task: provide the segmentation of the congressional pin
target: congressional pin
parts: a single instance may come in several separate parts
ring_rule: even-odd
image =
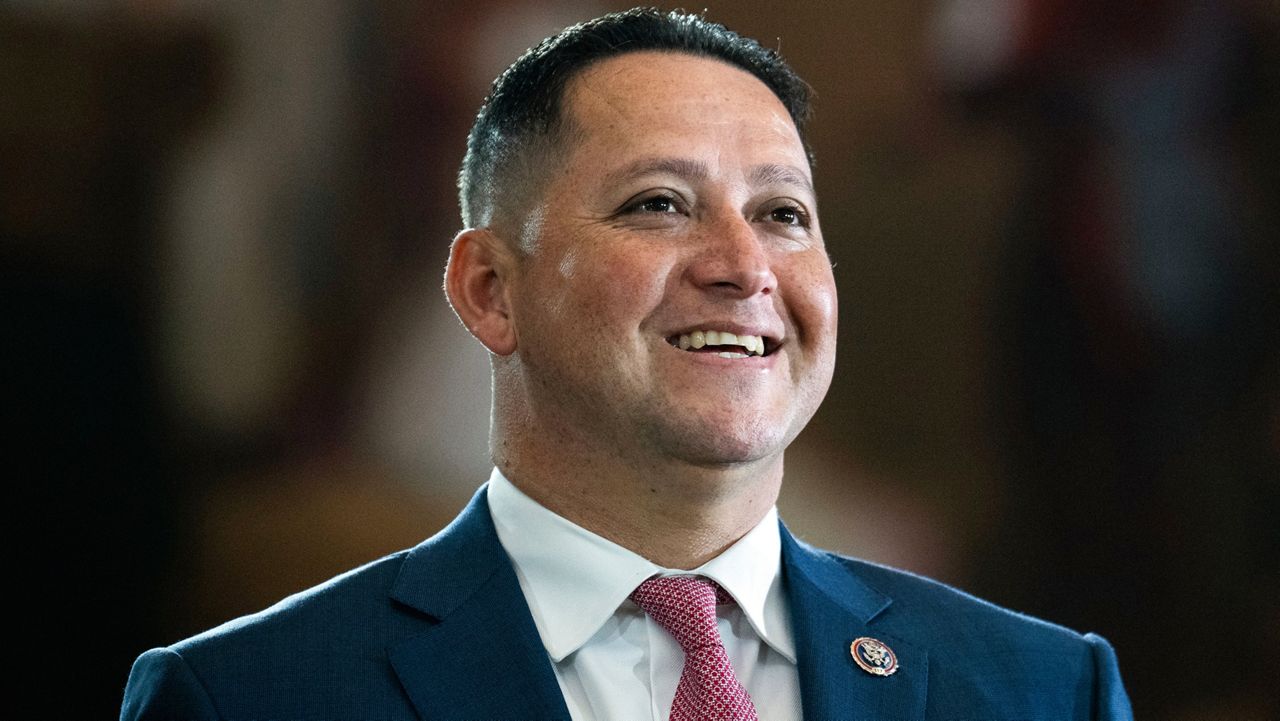
[[[890,676],[898,670],[899,664],[895,654],[888,646],[876,639],[868,637],[861,637],[852,642],[850,650],[853,659],[865,672],[878,676]]]

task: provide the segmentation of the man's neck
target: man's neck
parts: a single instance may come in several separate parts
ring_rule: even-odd
[[[782,457],[765,462],[710,468],[672,462],[660,467],[623,469],[579,458],[538,459],[537,463],[523,454],[510,454],[494,459],[502,473],[525,494],[553,512],[666,568],[694,569],[718,555],[752,529],[776,502],[782,477]]]

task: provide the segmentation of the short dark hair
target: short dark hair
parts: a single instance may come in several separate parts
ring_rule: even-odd
[[[811,90],[775,51],[700,16],[677,11],[663,12],[654,8],[639,8],[610,14],[566,28],[527,51],[496,79],[471,128],[458,183],[463,222],[468,227],[491,224],[510,202],[502,200],[500,193],[528,192],[547,171],[557,141],[563,137],[564,123],[562,99],[569,81],[588,66],[611,57],[639,51],[675,52],[717,59],[747,71],[762,81],[786,107],[808,153],[805,126],[810,114]]]

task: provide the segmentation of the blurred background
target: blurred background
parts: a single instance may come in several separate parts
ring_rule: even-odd
[[[1280,5],[1266,1],[870,0],[854,3],[705,0],[708,16],[781,51],[818,92],[813,134],[823,223],[842,297],[840,358],[830,398],[790,454],[781,509],[794,531],[812,542],[931,575],[1013,608],[1104,635],[1115,644],[1139,719],[1280,719],[1280,75]],[[113,717],[133,658],[426,537],[450,520],[487,476],[488,360],[452,316],[439,289],[449,240],[460,227],[454,183],[470,121],[494,76],[530,44],[568,24],[628,5],[584,0],[318,0],[266,3],[243,0],[0,0],[0,214],[4,408],[19,570],[17,627],[21,716]]]

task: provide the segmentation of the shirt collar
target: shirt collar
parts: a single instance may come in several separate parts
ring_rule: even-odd
[[[537,503],[517,488],[495,468],[491,475],[487,492],[490,510],[500,542],[512,560],[536,626],[552,660],[558,663],[586,643],[605,623],[643,580],[654,575],[703,575],[719,583],[733,597],[756,633],[770,646],[793,663],[796,659],[781,572],[781,543],[776,508],[772,508],[756,526],[723,553],[693,571],[665,569],[611,541],[582,528]]]

